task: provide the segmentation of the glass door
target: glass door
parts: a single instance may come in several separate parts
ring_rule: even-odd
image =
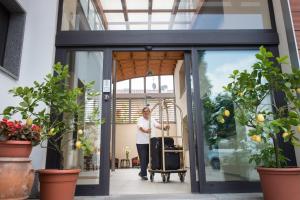
[[[111,54],[109,50],[95,49],[88,50],[76,49],[57,49],[56,62],[60,62],[69,66],[70,78],[67,86],[71,88],[77,87],[82,88],[88,83],[93,82],[93,89],[100,94],[92,98],[87,97],[86,90],[82,94],[78,99],[78,103],[85,107],[82,116],[63,116],[62,120],[75,121],[80,125],[74,125],[73,132],[61,139],[61,147],[63,150],[63,162],[64,168],[79,168],[81,171],[77,182],[76,195],[104,195],[108,194],[108,187],[109,165],[110,109],[111,70]],[[79,137],[87,137],[90,142],[90,154],[85,155],[79,150],[75,148],[74,142]],[[47,154],[47,167],[54,167],[55,163],[52,152]],[[92,119],[97,119],[97,123]]]

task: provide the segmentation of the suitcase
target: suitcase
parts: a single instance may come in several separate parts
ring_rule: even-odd
[[[163,168],[162,159],[162,138],[160,137],[154,137],[156,138],[151,138],[150,142],[151,158],[151,169],[154,170],[160,170]],[[180,168],[180,153],[176,152],[169,152],[165,153],[165,166],[166,170],[175,170]],[[173,138],[165,137],[164,140],[165,145],[165,149],[167,150],[179,149],[174,146],[174,140]]]

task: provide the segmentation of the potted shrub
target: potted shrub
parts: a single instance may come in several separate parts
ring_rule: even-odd
[[[28,199],[33,184],[34,176],[34,171],[31,162],[28,158],[31,152],[33,146],[39,144],[40,140],[40,130],[39,126],[32,124],[32,121],[28,120],[24,123],[21,121],[13,121],[3,118],[0,122],[0,199]]]
[[[248,72],[247,70],[242,71],[234,70],[230,77],[232,81],[223,88],[231,95],[235,108],[235,119],[242,125],[249,127],[248,134],[252,141],[262,146],[261,150],[250,157],[250,162],[254,162],[257,166],[257,170],[260,176],[261,184],[265,200],[281,200],[283,199],[296,200],[300,199],[300,168],[287,166],[288,158],[285,157],[283,151],[280,147],[280,142],[284,142],[299,146],[300,120],[300,101],[297,96],[300,92],[300,71],[295,69],[290,73],[285,73],[281,71],[280,64],[286,64],[287,57],[274,57],[272,53],[261,46],[259,53],[256,55],[257,61]],[[274,97],[275,93],[281,93],[287,105],[278,105]]]
[[[45,200],[61,199],[68,200],[74,198],[75,188],[80,169],[64,169],[63,162],[63,145],[73,142],[75,147],[83,151],[84,155],[90,155],[94,150],[93,144],[89,136],[82,131],[83,125],[79,119],[84,118],[84,103],[80,103],[79,100],[83,94],[85,98],[92,98],[99,95],[99,92],[92,90],[94,82],[86,83],[81,88],[75,87],[71,88],[69,83],[70,79],[68,66],[64,66],[59,63],[54,65],[54,75],[48,74],[41,83],[35,81],[33,87],[18,87],[10,91],[13,95],[21,100],[21,103],[15,107],[11,106],[6,108],[3,114],[9,117],[16,114],[20,114],[22,118],[31,121],[40,127],[41,142],[41,146],[45,148],[45,143],[51,144],[46,147],[50,148],[58,153],[60,157],[60,165],[59,169],[46,169],[38,170],[40,183],[40,199]],[[90,120],[99,125],[99,109],[96,108]],[[66,137],[72,134],[77,132],[75,139],[68,140],[65,144],[61,140]]]

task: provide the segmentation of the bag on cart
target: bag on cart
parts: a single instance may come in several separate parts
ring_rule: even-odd
[[[150,142],[151,164],[151,169],[154,170],[160,170],[163,168],[162,157],[162,138],[160,137],[154,137],[156,138],[151,138]],[[167,152],[165,155],[165,164],[166,170],[175,170],[180,168],[180,154],[176,152]],[[174,145],[174,139],[169,137],[165,137],[164,140],[164,145],[166,150],[171,150],[175,149],[176,151],[176,147]]]
[[[165,155],[165,166],[166,170],[175,170],[180,169],[180,153],[178,152],[166,152]],[[168,147],[164,149],[168,150],[182,150],[182,148],[174,147]]]

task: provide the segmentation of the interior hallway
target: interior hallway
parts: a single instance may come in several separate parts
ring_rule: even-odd
[[[175,194],[173,193],[180,194],[187,194],[191,192],[189,172],[186,175],[186,179],[184,183],[181,183],[177,174],[171,174],[170,181],[169,183],[162,183],[162,179],[160,174],[155,174],[154,182],[149,181],[142,181],[138,174],[140,169],[134,168],[128,169],[118,169],[111,173],[110,182],[110,195],[137,194]]]

